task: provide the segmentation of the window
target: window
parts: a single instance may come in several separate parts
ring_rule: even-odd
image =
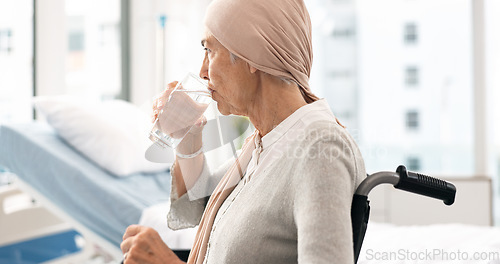
[[[417,130],[419,127],[419,114],[418,112],[414,110],[411,110],[406,113],[406,128],[410,130]]]
[[[347,79],[352,78],[352,74],[350,70],[334,70],[330,71],[329,77],[333,79]]]
[[[120,24],[118,23],[111,23],[107,24],[105,23],[99,26],[99,42],[101,46],[114,45],[115,45],[115,43],[119,41],[120,37]]]
[[[29,0],[21,0],[17,1],[0,1],[0,124],[6,122],[24,122],[32,119],[33,114],[30,101],[33,94],[33,10],[33,1]]]
[[[407,158],[407,163],[406,161],[407,167],[407,169],[410,171],[420,171],[421,167],[421,163],[420,158],[413,156],[411,156]]]
[[[414,23],[406,23],[404,29],[404,39],[405,43],[409,44],[413,44],[417,43],[418,39],[417,25]]]
[[[337,116],[348,110],[355,121],[347,124],[350,131],[354,131],[368,170],[379,171],[393,168],[396,164],[408,162],[408,153],[430,153],[425,156],[418,156],[420,169],[424,173],[439,175],[471,175],[474,171],[474,122],[473,93],[472,36],[471,0],[444,0],[438,5],[431,1],[398,1],[398,6],[391,9],[384,8],[384,4],[389,4],[389,0],[374,1],[364,0],[338,3],[330,1],[312,0],[305,2],[310,12],[313,27],[314,63],[310,82],[313,92],[321,91]],[[320,29],[329,28],[330,20],[334,21],[334,30],[352,29],[352,41],[332,41],[331,30],[325,35]],[[332,74],[332,69],[349,69],[349,82],[339,73]],[[496,34],[497,23],[489,27]],[[423,10],[432,10],[433,16]],[[493,70],[489,76],[498,76]],[[400,87],[417,88],[405,90]],[[459,27],[463,30],[449,30]]]
[[[37,49],[36,57],[37,85],[36,89],[37,95],[45,95],[64,94],[99,100],[116,98],[123,94],[122,87],[128,86],[128,79],[122,80],[122,70],[129,70],[122,65],[123,58],[128,59],[128,54],[122,56],[121,27],[115,25],[121,25],[121,0],[97,1],[75,0],[60,0],[56,1],[35,1],[36,9],[37,36],[36,41]],[[128,78],[129,74],[123,75]],[[127,38],[123,42],[128,42]]]
[[[407,66],[405,70],[405,82],[406,86],[413,87],[418,85],[419,83],[419,69],[415,66]]]
[[[334,29],[332,32],[332,37],[337,38],[352,38],[354,34],[354,30],[351,28],[340,28],[338,29]]]
[[[84,17],[80,17],[76,16],[78,17],[69,17],[67,21],[68,21],[68,50],[70,54],[73,52],[80,52],[85,50],[84,45],[85,40],[84,25]]]
[[[12,35],[12,31],[9,29],[0,29],[0,52],[6,53],[10,53],[12,50],[12,43],[11,45],[12,39],[11,41]]]
[[[66,56],[65,93],[90,97],[97,97],[101,99],[118,98],[122,91],[122,77],[121,73],[122,69],[120,33],[120,0],[100,1],[98,9],[92,7],[97,2],[81,0],[65,0],[65,15],[66,25],[67,50],[64,55]]]

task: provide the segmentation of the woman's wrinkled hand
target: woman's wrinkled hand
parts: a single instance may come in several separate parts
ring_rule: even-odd
[[[120,246],[122,251],[124,254],[124,264],[133,264],[138,263],[145,264],[170,263],[174,264],[183,263],[167,245],[163,241],[158,233],[153,228],[137,225],[132,225],[127,228],[125,233],[123,236],[123,240]]]
[[[168,84],[166,90],[161,93],[154,99],[152,107],[153,109],[152,118],[152,122],[155,122],[161,112],[165,106],[168,100],[170,95],[177,85],[178,83],[179,82],[175,81]],[[190,129],[188,134],[195,135],[200,134],[203,129],[203,128],[207,122],[207,121],[206,117],[202,115],[196,122],[192,128]]]
[[[154,122],[157,118],[159,114],[164,107],[171,93],[177,85],[178,83],[179,82],[175,81],[168,84],[166,90],[161,93],[154,99],[152,107],[153,107],[152,122]]]

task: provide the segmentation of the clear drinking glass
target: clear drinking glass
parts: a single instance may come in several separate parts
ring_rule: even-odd
[[[213,102],[210,91],[208,89],[208,83],[193,73],[188,73],[184,79],[180,81],[171,93],[165,105],[154,122],[153,128],[150,133],[149,138],[158,145],[162,147],[170,146],[175,149],[189,131],[203,115],[211,102]]]

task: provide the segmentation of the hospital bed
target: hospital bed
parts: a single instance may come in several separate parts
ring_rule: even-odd
[[[59,234],[76,231],[75,235],[81,236],[91,244],[99,251],[105,252],[107,258],[119,261],[122,255],[119,245],[126,227],[140,222],[143,211],[150,206],[167,202],[170,194],[170,175],[168,170],[155,173],[137,173],[131,176],[118,178],[102,169],[97,165],[76,151],[58,136],[56,132],[46,122],[35,122],[26,124],[0,125],[0,164],[18,176],[12,185],[0,189],[0,202],[10,195],[27,193],[44,207],[33,206],[14,219],[25,219],[24,222],[36,223],[48,218],[53,219],[44,229],[32,224],[27,227],[18,221],[17,225],[6,227],[9,215],[0,215],[0,223],[4,223],[3,229],[20,229],[10,231],[11,237],[0,236],[0,249],[10,244],[31,240],[52,234]],[[184,236],[186,232],[169,233],[169,236]],[[27,236],[26,228],[31,229],[32,237]],[[178,245],[170,245],[174,250]],[[87,255],[96,253],[87,251]],[[166,211],[162,214],[166,218]],[[182,253],[183,248],[178,248]]]

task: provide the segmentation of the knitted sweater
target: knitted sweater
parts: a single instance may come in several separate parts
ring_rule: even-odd
[[[350,213],[352,199],[355,189],[366,175],[363,161],[357,145],[345,129],[337,124],[326,103],[322,100],[299,109],[276,128],[281,132],[270,145],[263,148],[268,153],[260,157],[252,157],[260,162],[253,164],[252,176],[241,180],[219,209],[211,233],[205,263],[353,263],[352,231]],[[198,225],[207,199],[190,200],[188,193],[178,198],[174,187],[171,194],[172,203],[168,218],[169,225],[173,230]],[[217,182],[227,170],[232,161],[229,161],[217,171],[201,181],[200,186],[192,188],[214,188],[215,184],[207,182]]]

